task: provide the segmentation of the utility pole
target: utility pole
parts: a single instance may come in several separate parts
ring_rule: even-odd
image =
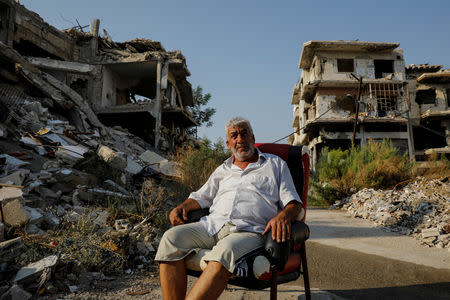
[[[351,72],[351,76],[353,76],[359,83],[358,88],[356,101],[355,106],[355,117],[353,130],[352,139],[352,146],[354,146],[355,142],[356,132],[358,119],[359,111],[359,103],[361,94],[362,80],[362,76],[359,78],[352,73]]]

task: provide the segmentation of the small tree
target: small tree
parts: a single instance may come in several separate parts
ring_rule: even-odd
[[[216,110],[215,108],[209,108],[211,107],[203,108],[209,102],[212,97],[210,93],[203,94],[203,90],[201,86],[197,86],[193,91],[194,105],[191,109],[191,112],[194,119],[200,126],[204,125],[207,127],[211,127],[213,124],[212,120],[212,116],[215,114]],[[189,130],[189,134],[193,135],[197,135],[197,127],[196,127]]]

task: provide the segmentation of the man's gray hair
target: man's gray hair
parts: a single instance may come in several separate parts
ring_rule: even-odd
[[[253,135],[253,131],[250,123],[249,120],[246,119],[241,117],[234,117],[228,121],[225,126],[225,132],[227,137],[228,132],[228,128],[233,127],[242,127],[243,124],[247,125],[251,135]]]

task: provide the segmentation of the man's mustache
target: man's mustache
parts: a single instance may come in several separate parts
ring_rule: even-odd
[[[246,149],[244,148],[249,148],[249,145],[247,144],[237,144],[235,148],[238,149],[243,148]]]

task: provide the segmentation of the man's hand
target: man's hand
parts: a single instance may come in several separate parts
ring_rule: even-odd
[[[262,234],[264,235],[271,230],[272,232],[272,239],[277,241],[278,243],[287,241],[289,239],[291,230],[291,223],[295,220],[297,216],[300,212],[302,208],[302,204],[294,200],[289,202],[282,211],[269,221],[263,233]]]
[[[188,220],[187,215],[189,211],[194,210],[201,209],[201,208],[197,201],[191,198],[189,198],[181,204],[176,207],[170,212],[169,217],[171,224],[175,226],[183,224]]]
[[[263,233],[263,235],[264,235],[271,230],[272,230],[272,239],[277,241],[278,243],[286,241],[290,235],[291,223],[291,222],[282,211],[276,216],[270,220],[265,229]]]
[[[179,225],[184,224],[187,220],[187,210],[182,206],[178,206],[173,209],[172,210],[169,215],[169,219],[172,225],[176,226]]]

